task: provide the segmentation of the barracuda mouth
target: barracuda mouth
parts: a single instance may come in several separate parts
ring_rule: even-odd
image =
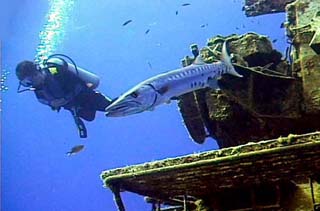
[[[136,101],[127,101],[120,103],[116,103],[107,107],[105,111],[106,111],[105,115],[108,116],[115,116],[113,117],[120,116],[124,116],[136,113],[142,112],[143,110],[142,104],[140,102]]]

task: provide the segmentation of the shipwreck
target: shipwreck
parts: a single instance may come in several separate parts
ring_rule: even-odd
[[[227,40],[236,70],[244,76],[243,80],[238,80],[226,75],[219,82],[220,90],[204,89],[181,96],[178,105],[187,130],[194,141],[199,144],[204,143],[208,136],[216,139],[221,149],[197,154],[157,161],[121,168],[103,171],[100,176],[105,186],[113,192],[118,210],[124,211],[125,207],[120,194],[123,190],[143,195],[154,211],[218,211],[283,210],[320,210],[320,131],[320,99],[320,0],[246,0],[243,9],[248,17],[278,12],[286,12],[288,18],[284,23],[289,46],[284,56],[274,48],[268,37],[251,32],[242,35],[218,36],[209,39],[207,44],[208,48],[198,49],[197,45],[191,45],[192,56],[185,57],[182,61],[183,66],[191,65],[196,56],[201,54],[205,61],[209,63],[217,60],[221,52],[222,43]]]

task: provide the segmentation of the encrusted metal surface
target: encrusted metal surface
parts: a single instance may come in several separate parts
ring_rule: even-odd
[[[293,72],[297,75],[302,78],[303,88],[303,96],[304,102],[302,106],[305,113],[312,115],[319,115],[320,111],[320,42],[319,32],[320,24],[320,0],[298,0],[287,6],[287,22],[286,24],[288,37],[291,39],[294,47],[292,52],[293,58]]]
[[[270,183],[277,182],[281,180],[299,180],[318,174],[320,170],[320,132],[303,135],[289,135],[288,137],[254,143],[208,152],[170,159],[110,170],[102,172],[101,177],[104,183],[105,187],[118,187],[120,190],[133,192],[142,195],[162,199],[169,199],[185,195],[191,196],[197,198],[204,198],[209,195],[226,189],[246,187],[263,183]]]
[[[320,129],[320,112],[309,113],[305,113],[306,103],[303,96],[304,94],[303,90],[307,88],[305,85],[317,80],[317,78],[311,79],[303,83],[302,78],[297,75],[296,72],[292,72],[290,64],[286,60],[282,59],[282,55],[273,48],[269,39],[265,36],[259,35],[255,33],[249,33],[242,35],[234,35],[227,37],[217,36],[208,40],[208,46],[211,50],[205,48],[201,50],[201,54],[206,63],[210,63],[219,59],[222,43],[227,39],[229,52],[231,53],[236,61],[234,65],[237,71],[245,77],[239,78],[227,75],[225,75],[218,82],[221,89],[220,91],[208,89],[203,89],[180,97],[179,107],[186,126],[192,139],[198,143],[203,143],[206,137],[210,136],[216,139],[220,147],[225,147],[234,146],[245,143],[250,140],[255,141],[274,138],[281,136],[285,136],[291,133],[296,133],[300,134],[315,131]],[[185,65],[190,65],[194,58],[186,57],[183,63]],[[312,88],[318,90],[320,86],[316,86],[313,82]]]
[[[247,16],[256,16],[266,14],[281,12],[284,12],[286,4],[287,4],[292,2],[296,0],[247,0],[245,1],[245,5],[243,8]]]

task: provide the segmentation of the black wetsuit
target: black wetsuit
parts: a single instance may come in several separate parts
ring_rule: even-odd
[[[47,63],[46,67],[42,69],[45,75],[45,81],[42,86],[36,87],[35,93],[37,98],[40,102],[49,106],[54,110],[60,110],[61,107],[71,111],[73,115],[76,115],[88,121],[94,120],[96,111],[105,111],[105,109],[112,101],[100,93],[88,87],[85,82],[80,79],[77,74],[69,70],[68,69],[68,65],[65,61],[61,59],[62,64],[52,63]]]

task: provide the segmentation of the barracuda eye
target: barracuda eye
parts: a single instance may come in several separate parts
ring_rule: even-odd
[[[131,97],[136,98],[138,97],[138,92],[134,91],[136,92],[132,92],[130,95]]]

